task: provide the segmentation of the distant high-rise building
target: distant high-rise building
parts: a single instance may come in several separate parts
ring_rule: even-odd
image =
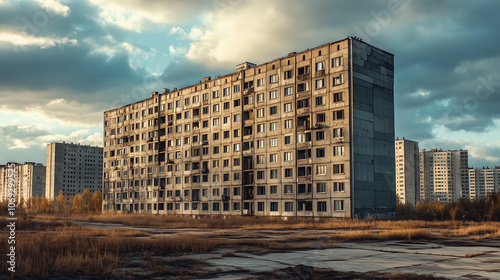
[[[420,194],[422,200],[434,201],[436,199],[442,202],[449,202],[458,200],[460,198],[469,198],[468,163],[468,150],[448,151],[444,151],[435,149],[428,151],[424,149],[420,154],[420,185],[421,189]]]
[[[469,187],[470,199],[478,199],[485,198],[489,194],[493,192],[500,192],[500,166],[496,166],[495,168],[491,168],[473,169],[472,168],[468,170],[469,182]]]
[[[18,204],[22,200],[26,202],[30,197],[41,197],[45,196],[45,177],[46,167],[39,163],[27,162],[23,164],[17,163],[10,163],[0,166],[0,194],[2,200],[6,200],[8,196],[8,181],[9,177],[8,175],[9,169],[14,169],[14,176],[13,176],[16,193],[16,200]]]
[[[50,199],[54,199],[59,195],[59,191],[62,190],[65,196],[70,197],[83,192],[85,189],[89,189],[91,193],[102,190],[102,148],[94,146],[76,144],[62,142],[64,143],[52,143],[47,145],[46,191],[46,197]]]
[[[395,140],[396,178],[396,194],[401,202],[410,204],[414,207],[420,199],[420,179],[419,148],[418,142],[411,141],[403,138]]]
[[[171,91],[165,89],[163,93],[154,92],[150,98],[104,112],[104,210],[157,213],[290,216],[313,217],[353,217],[376,213],[391,213],[395,212],[394,159],[394,101],[393,90],[394,72],[393,55],[352,36],[339,41],[323,45],[257,65],[247,62],[237,66],[236,72],[212,79],[208,77],[194,85]]]

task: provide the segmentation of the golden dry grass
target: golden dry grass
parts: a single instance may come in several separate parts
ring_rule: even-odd
[[[404,230],[397,230],[375,231],[351,231],[343,233],[339,233],[332,236],[334,239],[349,240],[405,240],[409,241],[422,239],[429,240],[438,238],[438,236],[432,233],[428,230],[422,229],[408,229]]]

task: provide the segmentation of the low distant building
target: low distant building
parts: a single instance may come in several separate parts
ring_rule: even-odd
[[[421,188],[420,195],[421,200],[427,200],[432,202],[436,199],[441,202],[447,202],[456,201],[460,198],[469,198],[468,162],[468,150],[445,151],[435,149],[428,151],[424,149],[420,154],[420,184]]]
[[[420,199],[420,180],[419,147],[418,142],[410,141],[412,140],[402,139],[396,139],[395,144],[395,153],[396,175],[396,193],[399,199],[403,203],[407,203],[415,206]]]
[[[487,197],[491,192],[500,192],[500,166],[496,166],[495,168],[490,168],[474,169],[472,168],[468,170],[469,184],[470,199],[479,199]]]
[[[62,190],[65,196],[70,197],[82,193],[85,189],[89,189],[91,193],[102,190],[102,147],[69,143],[54,143],[48,144],[47,149],[46,189],[46,196],[50,199],[54,199],[59,195],[59,191]]]
[[[39,163],[27,162],[23,164],[17,163],[10,163],[0,166],[0,193],[2,201],[8,199],[8,180],[9,178],[8,171],[14,165],[14,181],[16,193],[16,200],[18,203],[22,200],[26,201],[32,197],[43,197],[45,194],[45,177],[46,167]]]

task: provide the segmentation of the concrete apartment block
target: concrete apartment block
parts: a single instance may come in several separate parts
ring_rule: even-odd
[[[460,198],[469,198],[468,163],[468,150],[445,151],[434,149],[427,152],[425,149],[420,152],[420,183],[421,189],[420,193],[422,201],[427,200],[433,202],[436,198],[441,202],[447,202],[456,201]]]
[[[500,166],[496,166],[495,168],[490,168],[474,169],[472,168],[468,170],[469,184],[469,191],[470,199],[481,199],[487,197],[491,192],[500,192]]]
[[[89,189],[91,193],[102,190],[102,162],[103,148],[94,146],[76,144],[62,142],[64,143],[51,143],[47,145],[46,191],[45,196],[50,199],[54,199],[59,195],[59,191],[62,190],[64,195],[68,198],[81,193],[86,189]]]
[[[22,200],[26,201],[32,197],[41,197],[45,196],[45,175],[46,167],[39,163],[27,162],[23,164],[19,163],[14,163],[15,167],[15,175],[16,199],[18,204]],[[0,166],[0,194],[1,200],[7,200],[8,196],[8,170],[11,163],[7,163],[9,164]]]
[[[103,176],[104,210],[155,213],[246,215],[318,217],[343,217],[364,216],[375,213],[393,213],[395,209],[394,156],[393,55],[369,45],[356,38],[348,38],[257,65],[247,62],[237,65],[237,72],[212,79],[208,77],[195,85],[171,91],[166,88],[162,94],[155,92],[145,100],[104,112],[104,163]]]
[[[416,203],[420,201],[420,178],[419,149],[418,142],[410,141],[412,140],[402,139],[396,139],[395,143],[396,185],[396,193],[399,199],[403,203],[407,203],[415,207]]]

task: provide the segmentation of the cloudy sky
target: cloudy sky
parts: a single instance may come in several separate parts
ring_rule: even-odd
[[[0,163],[11,161],[35,161],[45,163],[46,145],[54,141],[67,141],[102,146],[102,111],[146,98],[153,91],[189,85],[205,77],[231,73],[239,62],[250,61],[259,64],[294,51],[299,51],[354,35],[395,55],[395,74],[396,135],[421,142],[419,148],[469,149],[470,166],[500,165],[500,55],[499,20],[500,1],[410,1],[405,1],[255,0],[251,1],[235,0],[194,1],[172,0],[119,0],[97,1],[38,0],[30,1],[0,0]]]

